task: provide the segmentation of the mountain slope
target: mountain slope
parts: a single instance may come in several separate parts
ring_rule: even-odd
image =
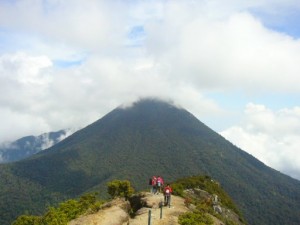
[[[103,190],[106,182],[113,179],[129,179],[138,190],[147,188],[147,181],[153,174],[161,175],[168,181],[191,175],[206,174],[221,182],[221,184],[235,201],[250,224],[300,224],[300,182],[278,172],[266,166],[250,155],[236,147],[202,123],[186,110],[178,108],[168,103],[149,99],[139,102],[128,108],[117,108],[99,120],[67,138],[51,148],[22,161],[8,165],[0,165],[0,213],[7,205],[11,208],[37,210],[35,201],[42,205],[59,200],[63,197],[73,197],[79,195],[88,190]],[[29,184],[37,199],[18,203],[9,200],[21,190],[24,180]],[[15,183],[15,179],[19,179],[20,189],[10,190],[10,183]],[[6,183],[2,182],[3,172],[5,170],[8,178]],[[18,215],[11,211],[7,213],[11,219]]]
[[[105,225],[134,225],[147,224],[149,210],[151,210],[151,225],[168,224],[172,225],[179,224],[199,224],[201,221],[207,225],[230,225],[245,225],[244,220],[236,206],[225,191],[221,187],[218,182],[207,176],[194,176],[190,177],[182,178],[171,184],[173,191],[170,201],[170,205],[164,203],[164,197],[162,193],[144,192],[133,193],[125,198],[120,196],[114,192],[114,198],[105,202],[97,198],[95,193],[89,193],[77,199],[70,199],[60,203],[58,207],[51,207],[42,216],[26,215],[21,216],[11,224],[15,225],[23,225],[28,224],[40,225],[49,224],[88,225],[92,224]],[[124,182],[119,180],[109,181],[110,184],[115,184],[120,182],[124,184]],[[123,193],[124,189],[113,185],[112,186]],[[132,186],[128,182],[124,181],[127,185]]]
[[[37,136],[28,136],[24,137],[12,142],[8,143],[3,143],[0,147],[0,163],[4,163],[16,161],[26,158],[38,152],[50,147],[54,145],[69,135],[70,131],[68,130],[59,130],[61,131],[45,133],[41,135]]]

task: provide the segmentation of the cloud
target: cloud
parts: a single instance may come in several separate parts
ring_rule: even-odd
[[[79,0],[69,1],[39,1],[23,0],[25,1],[4,2],[0,3],[0,25],[7,29],[18,30],[24,33],[33,33],[38,36],[46,37],[58,42],[71,46],[78,49],[87,48],[90,50],[98,50],[107,46],[112,47],[121,43],[126,28],[123,22],[125,18],[119,4],[116,2],[92,1],[87,2]]]
[[[41,101],[42,102],[45,95],[45,90],[51,78],[48,75],[47,69],[52,65],[51,61],[45,56],[41,56],[37,57],[29,56],[23,53],[17,53],[15,54],[8,54],[0,56],[0,97],[1,133],[1,137],[5,140],[10,137],[19,138],[26,130],[30,130],[34,133],[42,129],[48,129],[42,114],[43,113],[43,109],[40,104],[35,104]],[[32,121],[35,121],[36,126],[33,126]],[[11,132],[7,132],[9,128]]]
[[[300,70],[298,63],[300,56],[300,41],[289,36],[269,29],[263,26],[260,20],[248,12],[238,13],[234,13],[221,20],[217,18],[209,18],[199,13],[195,15],[189,11],[185,11],[184,7],[175,6],[165,9],[170,11],[162,22],[149,24],[145,30],[149,33],[146,45],[150,53],[154,55],[157,61],[164,64],[169,65],[171,69],[169,73],[173,78],[180,79],[193,84],[202,89],[226,90],[243,88],[247,92],[263,93],[269,91],[280,92],[299,93],[299,86],[296,81]]]
[[[17,53],[13,54],[7,54],[0,56],[0,83],[1,89],[0,102],[2,108],[12,108],[16,110],[20,109],[24,109],[25,111],[29,111],[40,110],[35,108],[34,102],[39,100],[43,97],[45,89],[51,80],[48,73],[48,68],[52,66],[52,62],[48,58],[47,56],[30,56],[24,53]]]
[[[1,125],[0,129],[1,137],[1,142],[8,141],[13,141],[19,138],[29,135],[37,135],[52,129],[52,125],[47,122],[41,111],[41,115],[30,114],[26,108],[17,110],[10,109],[6,106],[7,107],[1,107],[0,111],[1,119]]]
[[[163,75],[166,69],[163,65],[153,63],[152,59],[146,58],[136,61],[97,56],[89,58],[81,65],[70,68],[55,68],[51,60],[45,56],[31,56],[25,53],[18,53],[14,54],[7,54],[0,57],[1,85],[0,110],[1,118],[5,118],[1,131],[2,141],[11,141],[26,135],[38,135],[45,132],[68,128],[81,128],[96,120],[121,104],[134,101],[139,98],[148,96],[170,99],[176,99],[178,103],[195,112],[205,114],[222,111],[213,100],[207,99],[193,87],[182,84]],[[14,132],[7,132],[7,127],[11,128]],[[196,105],[201,105],[200,110]],[[191,99],[186,102],[187,97]]]
[[[38,143],[41,143],[41,150],[44,150],[51,147],[58,142],[63,140],[75,132],[75,130],[73,129],[67,129],[56,139],[58,140],[51,139],[50,134],[51,133],[45,133],[37,137],[40,139],[37,139]]]
[[[300,164],[299,151],[300,139],[299,141],[300,127],[300,107],[298,107],[281,109],[277,111],[273,111],[265,106],[249,103],[246,107],[243,120],[239,124],[229,128],[221,132],[221,135],[244,150],[248,152],[269,166],[290,175],[295,178],[300,179]]]
[[[215,125],[211,128],[218,130],[225,121],[230,121],[230,127],[256,149],[260,149],[261,155],[284,167],[283,160],[276,161],[274,154],[285,148],[284,152],[294,148],[300,133],[291,134],[288,130],[293,130],[296,123],[290,121],[297,106],[297,99],[293,108],[290,104],[286,111],[273,109],[284,106],[291,98],[296,99],[300,94],[298,81],[300,54],[300,36],[292,36],[276,26],[280,21],[281,26],[298,26],[285,19],[292,10],[293,14],[300,11],[300,6],[296,0],[282,1],[261,0],[247,1],[232,0],[224,2],[219,0],[203,1],[104,1],[62,0],[41,1],[23,0],[25,1],[0,1],[0,8],[0,136],[2,141],[11,141],[26,135],[38,135],[45,132],[73,127],[81,128],[98,119],[121,104],[131,102],[142,97],[159,97],[165,99],[173,99],[175,103],[187,109],[202,121]],[[246,116],[251,119],[251,129],[240,124],[235,125],[243,113],[239,111],[246,102],[260,102],[271,107],[265,99],[272,99],[274,95],[283,97],[269,109],[262,106],[247,106]],[[279,125],[277,129],[289,134],[284,140],[274,134],[273,127]],[[293,150],[288,157],[281,157],[292,163],[298,163]],[[256,143],[262,143],[270,149],[275,149],[274,153],[261,149],[261,145]],[[296,167],[286,166],[293,173],[300,168]],[[241,97],[237,101],[236,93]]]

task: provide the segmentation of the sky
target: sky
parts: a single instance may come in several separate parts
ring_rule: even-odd
[[[198,119],[236,145],[269,166],[286,174],[300,180],[300,82],[300,5],[298,0],[184,0],[122,0],[105,1],[97,0],[0,0],[0,143],[12,141],[28,135],[39,135],[43,133],[67,128],[80,129],[100,118],[121,104],[128,104],[141,98],[154,97],[172,101],[194,114]]]

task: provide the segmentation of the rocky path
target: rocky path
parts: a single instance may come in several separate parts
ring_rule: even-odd
[[[124,201],[125,200],[118,199],[109,203],[104,209],[99,211],[96,213],[84,216],[82,216],[68,223],[68,225],[121,225],[124,221],[128,221],[129,217],[129,216],[126,209],[127,208],[129,207],[129,203]]]
[[[117,199],[105,204],[104,208],[96,213],[80,217],[68,223],[68,225],[148,225],[148,218],[149,210],[151,210],[151,225],[179,225],[178,220],[178,216],[183,213],[190,210],[185,206],[183,198],[176,196],[172,196],[171,200],[171,204],[170,209],[168,206],[164,206],[162,212],[162,218],[159,217],[161,212],[159,206],[161,201],[163,201],[163,194],[155,195],[148,193],[142,193],[143,197],[139,200],[142,202],[143,207],[138,210],[134,218],[130,218],[128,212],[130,208],[129,202],[121,199]],[[220,221],[214,217],[214,225],[225,225]]]
[[[131,219],[126,223],[123,223],[123,225],[144,225],[142,224],[148,225],[148,216],[150,208],[151,210],[151,225],[178,225],[178,216],[183,213],[187,211],[188,211],[188,209],[184,204],[184,199],[176,196],[172,196],[170,209],[167,205],[162,208],[162,218],[160,218],[160,212],[159,203],[164,200],[163,199],[163,195],[161,194],[157,195],[147,194],[146,195],[144,199],[145,202],[147,207],[142,208],[136,213],[138,214],[135,218]]]
[[[143,202],[144,207],[138,210],[137,214],[134,218],[130,218],[128,214],[129,203],[123,200],[119,199],[113,201],[107,204],[104,209],[94,214],[82,216],[68,223],[68,225],[148,225],[148,218],[149,210],[151,210],[151,225],[177,225],[178,216],[185,212],[189,210],[184,204],[184,199],[176,196],[172,196],[170,208],[164,206],[162,213],[162,218],[160,218],[160,210],[159,205],[162,200],[163,202],[163,194],[155,195],[148,193],[143,193],[144,197],[140,200]]]

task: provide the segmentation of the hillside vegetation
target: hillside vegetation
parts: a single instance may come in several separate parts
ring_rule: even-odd
[[[243,217],[240,211],[234,203],[230,197],[221,187],[219,183],[208,176],[190,176],[192,177],[182,178],[177,180],[176,182],[172,184],[174,190],[174,194],[176,194],[184,198],[185,198],[185,203],[187,206],[194,205],[197,207],[191,212],[186,214],[179,217],[179,221],[193,221],[191,222],[179,223],[185,225],[191,224],[196,224],[197,220],[199,222],[201,217],[203,217],[207,214],[213,215],[218,218],[222,221],[227,225],[242,224],[247,224]],[[204,222],[203,224],[209,224]]]
[[[127,200],[127,205],[122,201],[117,201],[107,200],[106,202],[96,199],[96,193],[86,194],[77,199],[70,199],[63,202],[59,203],[57,207],[49,206],[47,210],[44,214],[39,216],[33,215],[20,215],[11,225],[67,225],[71,220],[75,221],[69,224],[85,225],[89,223],[85,217],[91,218],[92,214],[98,214],[110,207],[115,206],[121,207],[127,213],[128,217],[116,218],[110,218],[109,221],[114,221],[113,224],[120,224],[126,223],[135,224],[136,221],[142,222],[143,220],[147,221],[148,210],[142,210],[147,209],[161,207],[160,202],[160,196],[142,192],[140,193],[134,193],[133,189],[128,181],[113,180],[107,183],[107,191],[110,195],[112,200],[121,197]],[[164,220],[170,220],[168,212],[174,212],[175,207],[177,216],[173,224],[188,225],[199,225],[197,224],[213,225],[215,220],[222,221],[224,225],[241,225],[245,224],[240,214],[238,210],[227,193],[221,188],[219,184],[208,177],[200,176],[183,178],[171,184],[174,189],[174,194],[180,195],[184,200],[184,205],[178,205],[177,200],[173,195],[172,210],[167,205],[164,211]],[[222,208],[224,212],[216,212],[213,208],[212,197],[218,193],[219,201],[218,205]],[[105,219],[97,219],[97,216],[94,216],[94,224],[98,224],[105,225],[112,224],[111,222],[105,222]],[[198,190],[206,195],[195,194]],[[143,219],[140,215],[144,214]],[[82,217],[78,220],[74,220],[80,217]]]

